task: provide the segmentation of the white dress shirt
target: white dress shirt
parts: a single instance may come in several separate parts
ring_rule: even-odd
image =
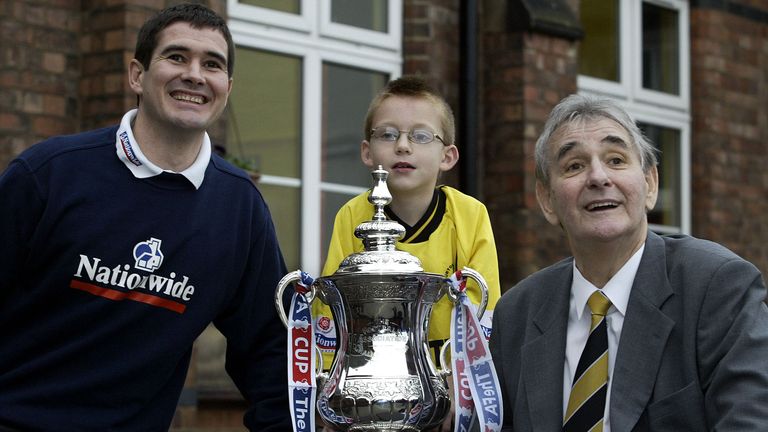
[[[591,312],[588,308],[587,301],[591,294],[599,289],[584,278],[577,268],[574,259],[573,270],[573,280],[571,288],[563,382],[563,413],[566,410],[575,372],[582,352],[589,336],[591,324]],[[606,399],[603,432],[610,432],[610,418],[609,413],[611,390],[612,376],[622,328],[631,289],[641,258],[644,248],[644,244],[606,284],[602,289],[603,294],[611,301],[612,305],[606,315],[608,340],[608,386]]]

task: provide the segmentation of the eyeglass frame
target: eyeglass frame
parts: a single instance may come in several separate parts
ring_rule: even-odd
[[[407,132],[406,136],[409,142],[419,145],[424,145],[431,144],[436,139],[445,146],[449,146],[448,145],[441,136],[427,129],[423,128],[417,128],[409,130],[400,130],[394,127],[390,126],[379,126],[370,130],[370,138],[371,140],[375,139],[381,141],[391,143],[396,143],[400,138],[404,132]],[[393,141],[384,140],[380,137],[374,137],[375,130],[382,128],[389,128],[397,131],[398,134]],[[433,136],[433,139],[428,142],[422,143],[412,140],[412,133],[415,131],[422,131],[427,132]]]

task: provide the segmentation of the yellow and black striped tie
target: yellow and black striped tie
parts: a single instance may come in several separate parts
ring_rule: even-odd
[[[563,432],[602,432],[608,381],[608,348],[606,314],[611,305],[611,301],[598,290],[591,295],[587,302],[592,312],[590,334],[579,361],[575,375],[564,419]]]

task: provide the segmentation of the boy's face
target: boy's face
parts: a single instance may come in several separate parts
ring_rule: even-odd
[[[161,127],[166,129],[205,130],[220,116],[224,109],[231,89],[232,81],[227,72],[227,44],[225,38],[219,31],[209,28],[192,28],[187,22],[177,22],[170,25],[159,33],[156,47],[152,55],[150,67],[146,69],[135,59],[131,62],[129,73],[131,87],[141,98],[138,111],[153,121],[154,127]]]
[[[375,169],[380,164],[389,174],[387,184],[392,194],[423,194],[431,197],[440,172],[450,170],[458,160],[458,149],[453,145],[444,145],[438,138],[427,144],[410,143],[407,132],[417,129],[424,129],[442,137],[441,116],[438,106],[426,98],[414,97],[390,96],[382,102],[372,119],[372,128],[387,126],[395,128],[400,131],[400,136],[396,142],[386,142],[372,137],[370,141],[363,141],[361,145],[361,157],[364,164],[371,169]]]

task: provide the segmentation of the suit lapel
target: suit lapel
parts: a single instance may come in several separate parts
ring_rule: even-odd
[[[611,393],[610,410],[611,426],[612,430],[630,431],[634,427],[649,401],[654,385],[659,365],[667,339],[674,325],[674,321],[665,315],[659,308],[673,293],[666,276],[666,262],[664,241],[657,235],[649,232],[643,256],[631,290],[614,369]]]
[[[522,347],[522,362],[521,369],[524,379],[532,427],[536,431],[560,431],[562,427],[563,383],[563,373],[570,289],[572,277],[571,261],[568,261],[568,267],[556,273],[554,278],[545,286],[539,287],[544,303],[533,319],[534,330],[541,335]]]

